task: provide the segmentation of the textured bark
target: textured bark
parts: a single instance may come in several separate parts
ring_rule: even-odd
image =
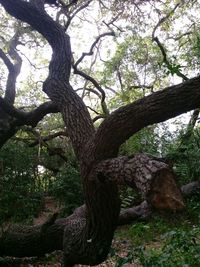
[[[137,206],[122,210],[120,213],[119,219],[118,221],[118,225],[121,225],[128,224],[135,221],[135,220],[142,219],[146,219],[152,214],[152,210],[150,205],[149,205],[147,201],[143,201],[140,205],[137,205]]]
[[[95,265],[105,260],[110,247],[114,232],[117,226],[120,209],[117,184],[115,177],[120,173],[129,183],[133,174],[136,185],[140,190],[145,198],[150,199],[155,206],[163,192],[170,195],[175,187],[175,196],[179,198],[175,202],[181,204],[173,174],[162,163],[156,164],[152,161],[141,157],[130,159],[126,158],[110,159],[116,157],[120,144],[133,134],[149,124],[162,121],[200,106],[200,78],[198,77],[176,86],[171,87],[151,95],[125,107],[119,109],[106,118],[96,133],[88,111],[82,100],[74,91],[69,82],[71,66],[71,56],[70,39],[62,27],[44,11],[44,0],[37,0],[29,2],[20,0],[0,0],[0,2],[9,14],[27,23],[34,29],[41,33],[51,46],[53,51],[51,61],[49,65],[49,74],[43,85],[43,89],[61,112],[66,126],[68,135],[71,140],[75,153],[79,161],[85,197],[85,207],[84,216],[75,214],[63,220],[54,222],[52,220],[43,226],[25,230],[22,236],[16,232],[16,237],[7,235],[0,244],[1,253],[17,253],[42,254],[55,249],[55,245],[62,249],[62,235],[64,230],[63,246],[64,256],[64,266],[72,266],[77,263]],[[154,182],[160,185],[153,194],[151,189]],[[168,182],[167,187],[169,191],[165,192],[164,177]],[[174,206],[168,203],[169,209]],[[134,164],[139,166],[134,168]],[[161,187],[161,192],[157,193]]]
[[[13,104],[15,100],[16,90],[16,80],[20,72],[22,63],[22,60],[17,51],[16,48],[19,40],[20,34],[19,30],[18,29],[10,41],[9,47],[8,50],[8,54],[13,61],[15,63],[12,63],[10,59],[8,57],[3,51],[4,50],[0,49],[0,56],[5,64],[8,70],[8,74],[6,86],[5,97],[4,95],[5,100],[11,104]]]
[[[165,163],[149,155],[141,154],[137,154],[131,157],[124,156],[102,161],[98,164],[95,171],[97,177],[101,180],[108,178],[113,180],[122,185],[126,184],[132,187],[136,187],[141,194],[143,199],[148,200],[155,208],[159,209],[180,210],[184,208],[184,202],[180,191],[176,183],[176,179],[175,175],[170,167]]]
[[[19,42],[19,38],[21,34],[20,29],[17,29],[16,32],[10,41],[8,49],[8,54],[5,54],[0,48],[0,58],[2,59],[8,70],[8,74],[5,92],[4,98],[0,96],[0,148],[14,135],[15,135],[21,125],[29,125],[35,127],[40,120],[47,114],[51,112],[58,112],[57,106],[51,102],[44,103],[34,110],[30,112],[24,112],[21,110],[17,109],[13,106],[15,101],[16,89],[16,81],[19,74],[21,70],[22,60],[16,49]],[[22,32],[25,32],[24,28]]]
[[[190,110],[200,107],[200,75],[183,83],[166,88],[134,102],[126,106],[119,108],[108,117],[104,121],[100,126],[96,135],[95,140],[98,144],[95,149],[95,158],[99,160],[110,157],[115,157],[120,145],[131,136],[146,126],[164,121],[168,119],[179,115]]]
[[[13,256],[17,257],[34,256],[40,256],[55,250],[63,250],[63,238],[64,230],[69,222],[73,222],[77,225],[76,221],[85,220],[86,212],[86,206],[84,205],[75,210],[73,214],[67,218],[59,219],[55,220],[57,216],[53,216],[46,224],[37,226],[24,226],[20,227],[14,226],[3,233],[0,239],[0,256]],[[152,214],[152,210],[150,206],[147,201],[143,201],[140,205],[126,209],[122,209],[119,216],[117,226],[122,225],[130,223],[138,220],[139,219],[145,219],[149,218]],[[181,190],[183,194],[187,196],[197,190],[199,190],[199,185],[198,187],[196,182],[188,184],[182,187]],[[190,188],[189,193],[188,188]],[[79,231],[79,226],[77,230]]]
[[[181,190],[184,196],[187,197],[191,195],[195,192],[200,189],[200,183],[199,181],[196,181],[192,182],[188,184],[181,187]]]
[[[16,0],[1,0],[0,2],[11,15],[28,23],[45,37],[51,46],[53,51],[52,58],[49,67],[49,75],[47,79],[44,83],[43,89],[59,108],[61,112],[76,155],[79,160],[81,173],[83,179],[86,208],[86,217],[67,220],[64,238],[64,262],[65,266],[72,266],[77,263],[88,264],[94,265],[103,261],[106,257],[109,251],[120,210],[120,203],[117,190],[116,182],[108,180],[102,183],[95,176],[91,171],[95,164],[91,151],[94,146],[93,139],[95,132],[92,121],[86,107],[81,99],[74,91],[69,83],[69,79],[71,64],[71,53],[69,36],[65,34],[64,29],[49,16],[46,13],[43,8],[37,9],[36,6],[30,3],[18,0],[16,5]]]
[[[42,104],[40,106],[33,110],[29,112],[25,112],[17,109],[12,105],[4,99],[0,97],[0,148],[13,136],[14,136],[20,127],[20,126],[27,125],[32,127],[36,127],[38,123],[38,122],[42,120],[44,116],[50,113],[57,113],[58,109],[56,105],[50,101]]]
[[[0,238],[0,256],[29,257],[36,256],[40,256],[54,251],[63,249],[63,237],[65,229],[71,229],[71,224],[74,223],[77,228],[77,231],[80,231],[80,226],[77,222],[81,223],[85,220],[86,210],[86,206],[84,205],[75,210],[73,215],[69,216],[68,218],[58,219],[55,222],[55,215],[46,224],[37,226],[14,226],[6,231]],[[141,218],[144,218],[149,216],[151,212],[151,209],[146,200],[139,205],[135,207],[127,209],[121,211],[117,225],[123,225],[132,222]],[[92,243],[92,239],[88,239],[88,243]],[[102,256],[98,255],[99,261]],[[68,223],[70,223],[70,227],[68,227]],[[99,249],[101,253],[101,246]],[[106,255],[105,255],[103,260],[105,259]],[[66,235],[65,239],[68,237]],[[92,255],[89,257],[93,257]],[[96,258],[95,263],[96,265]]]
[[[5,232],[0,239],[0,256],[4,255],[21,257],[26,256],[39,256],[52,251],[63,249],[63,235],[65,229],[64,244],[64,248],[70,244],[71,238],[71,234],[73,235],[72,229],[78,232],[83,231],[83,224],[85,227],[87,216],[87,207],[84,205],[75,210],[73,214],[66,218],[55,220],[56,216],[53,217],[43,225],[30,227],[14,227]],[[119,217],[116,221],[117,225],[127,224],[139,219],[147,219],[152,213],[151,202],[149,205],[150,198],[149,201],[143,201],[140,205],[126,209],[121,210]],[[161,184],[166,185],[163,183],[155,184],[156,187],[151,189],[151,195],[157,196],[157,194],[163,198],[161,204],[158,203],[157,207],[163,209],[170,209],[173,211],[183,208],[183,203],[178,201],[174,201],[173,198],[178,199],[178,197],[173,195],[168,194],[171,186],[168,187],[168,179],[167,181],[167,194],[164,187],[164,190]],[[199,182],[194,182],[182,187],[181,190],[186,196],[199,189]],[[92,236],[91,234],[87,240],[87,243],[92,243]],[[168,204],[169,198],[173,199],[169,202],[174,205]],[[95,255],[95,265],[97,261],[97,255]],[[98,256],[100,262],[102,257]],[[97,226],[98,226],[97,222],[93,222]],[[80,242],[81,238],[75,242]],[[81,262],[86,262],[83,258]],[[90,263],[92,258],[90,254]],[[167,202],[167,206],[166,205],[162,204]],[[77,256],[71,252],[73,256]],[[162,178],[167,179],[167,176]],[[106,232],[106,226],[104,230]],[[102,246],[102,243],[98,244]],[[173,188],[172,192],[174,192]]]
[[[0,58],[2,59],[8,70],[8,74],[5,93],[4,100],[11,105],[13,105],[15,100],[16,90],[16,80],[20,72],[22,63],[22,59],[21,58],[16,50],[16,48],[19,38],[19,31],[17,30],[13,37],[10,41],[8,49],[8,55],[5,54],[1,48],[0,51]],[[13,121],[12,117],[7,114],[0,103],[0,146],[16,133],[17,129],[13,127],[11,127]],[[14,63],[13,64],[10,58],[12,59]]]
[[[77,219],[84,219],[86,215],[86,206],[84,205],[75,210],[73,214],[67,218],[59,219],[55,220],[57,216],[53,215],[44,225],[34,226],[24,226],[20,227],[18,226],[14,226],[3,233],[0,239],[0,256],[13,256],[17,257],[34,256],[40,256],[46,253],[51,252],[55,250],[62,250],[63,246],[63,236],[64,230],[68,221],[74,221]],[[126,209],[121,210],[120,215],[118,221],[118,225],[122,225],[136,221],[139,219],[145,219],[149,218],[152,214],[152,210],[150,206],[147,201],[143,201],[140,205]],[[199,181],[195,182],[192,182],[188,184],[181,187],[181,190],[184,196],[188,197],[199,189]]]

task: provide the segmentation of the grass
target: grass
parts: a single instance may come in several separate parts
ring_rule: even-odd
[[[116,239],[123,243],[125,239],[130,243],[130,247],[126,257],[119,257],[116,252],[115,258],[117,262],[116,266],[118,267],[122,266],[126,263],[139,262],[140,266],[147,267],[195,267],[200,266],[200,194],[196,193],[192,198],[187,200],[187,206],[186,211],[180,214],[164,214],[160,215],[156,214],[151,217],[148,221],[140,221],[128,226],[121,227],[116,233]]]

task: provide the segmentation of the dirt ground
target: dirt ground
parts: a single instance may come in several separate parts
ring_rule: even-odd
[[[11,258],[7,258],[8,266],[17,267],[59,267],[61,266],[62,258],[62,251],[57,251],[55,252],[50,254],[46,254],[45,257],[39,258],[27,258],[19,259]],[[33,224],[36,225],[44,223],[48,218],[50,216],[54,213],[59,211],[62,207],[51,197],[47,197],[46,196],[43,210],[40,213],[38,217],[33,220]],[[113,248],[117,251],[118,255],[122,257],[126,257],[128,251],[130,246],[129,242],[125,240],[118,240],[114,239],[113,244]],[[108,260],[101,264],[96,266],[101,267],[112,267],[116,266],[116,261],[112,258],[108,258]],[[140,267],[139,265],[135,263],[131,263],[131,264],[122,265],[125,267]],[[76,267],[86,267],[86,265],[76,265]],[[1,267],[1,261],[0,263],[0,267]]]

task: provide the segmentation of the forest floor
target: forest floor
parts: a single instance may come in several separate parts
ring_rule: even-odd
[[[46,254],[45,257],[39,258],[24,258],[20,264],[19,267],[59,267],[61,266],[62,258],[62,253],[61,251],[57,251],[55,252],[50,254]],[[46,197],[45,200],[44,206],[37,218],[34,218],[33,223],[35,225],[42,224],[54,213],[59,212],[62,207],[51,197]],[[116,238],[114,238],[113,243],[113,249],[116,253],[117,257],[121,257],[122,258],[126,257],[131,245],[129,241]],[[116,266],[116,261],[113,257],[109,256],[107,261],[97,266],[100,267],[109,267]],[[138,267],[140,266],[136,263],[129,263],[127,264],[122,266],[127,267]],[[76,267],[86,267],[86,265],[76,265]]]
[[[148,221],[138,221],[126,226],[119,227],[116,232],[108,260],[97,266],[100,267],[167,267],[175,267],[186,266],[195,267],[200,266],[200,194],[198,194],[188,201],[186,210],[179,214],[172,213],[158,214],[155,213]],[[17,265],[11,264],[7,266],[28,267],[60,267],[62,260],[62,251],[57,251],[40,258],[28,258],[20,259],[20,264]],[[46,198],[44,207],[37,218],[32,221],[35,225],[44,223],[52,213],[58,212],[61,207],[51,198]],[[78,265],[75,267],[83,267],[83,265]]]

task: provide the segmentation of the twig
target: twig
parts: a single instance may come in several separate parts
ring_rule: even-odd
[[[42,141],[42,142],[46,142],[51,140],[57,137],[63,136],[67,136],[67,133],[63,131],[60,131],[53,134],[50,134],[50,135],[43,137],[39,137],[41,138],[37,140],[30,144],[29,143],[29,147],[33,147],[37,145],[38,143]]]
[[[71,16],[67,15],[68,19],[64,27],[64,28],[66,32],[72,20],[77,14],[78,13],[85,8],[89,6],[89,4],[93,1],[91,0],[90,0],[83,5],[78,8]]]
[[[154,28],[152,33],[152,37],[153,41],[155,37],[155,33],[158,28],[159,26],[160,28],[160,25],[166,21],[175,11],[181,4],[182,1],[180,1],[180,2],[176,4],[174,8],[165,16],[160,19]]]
[[[75,64],[74,62],[74,67],[77,68],[78,66],[82,61],[85,57],[85,56],[89,56],[93,55],[93,52],[94,48],[96,45],[100,40],[102,38],[106,36],[115,36],[115,34],[112,30],[111,32],[106,32],[102,34],[99,35],[96,39],[91,46],[90,50],[88,51],[90,52],[86,52],[82,53],[82,55],[76,62]]]

